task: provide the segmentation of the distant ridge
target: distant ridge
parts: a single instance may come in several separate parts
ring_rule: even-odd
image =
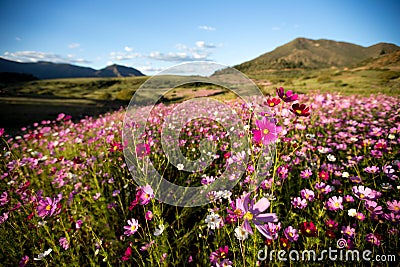
[[[99,70],[87,67],[83,67],[69,64],[45,62],[27,63],[22,63],[9,60],[0,57],[0,73],[15,73],[31,75],[39,79],[73,78],[96,77],[120,77],[143,76],[145,75],[135,68],[133,68],[114,64]]]
[[[333,67],[352,67],[365,60],[378,57],[384,54],[388,54],[396,51],[400,51],[400,47],[393,44],[385,43],[380,43],[367,47],[345,42],[341,42],[323,39],[315,40],[304,38],[297,38],[288,43],[278,47],[272,51],[261,55],[254,59],[235,66],[234,67],[239,70],[246,73],[255,73],[270,70],[295,69],[317,69]]]

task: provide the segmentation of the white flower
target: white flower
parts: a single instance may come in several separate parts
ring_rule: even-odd
[[[37,261],[40,260],[41,260],[52,252],[52,250],[50,247],[49,249],[42,253],[38,254],[38,257],[36,258],[33,259]]]
[[[351,175],[347,172],[343,172],[342,175],[343,178],[347,178]]]
[[[327,156],[327,159],[332,162],[335,162],[336,161],[336,157],[334,155],[330,154]]]
[[[165,228],[163,224],[160,224],[158,227],[160,228],[156,228],[155,232],[154,233],[155,236],[160,236],[163,232]]]
[[[211,228],[213,231],[215,228],[219,228],[219,226],[222,220],[221,219],[219,215],[214,213],[215,212],[211,212],[211,214],[206,217],[205,221],[207,224],[208,228]]]
[[[180,169],[180,171],[184,169],[184,165],[180,163],[178,164],[176,165],[178,166],[176,166],[179,171]]]
[[[235,235],[238,240],[242,241],[248,238],[248,232],[240,226],[237,226],[235,230]]]
[[[348,210],[348,214],[351,218],[352,217],[356,216],[357,212],[356,209],[353,208]]]
[[[389,133],[388,138],[393,140],[394,138],[395,140],[395,135],[394,134],[390,134]]]
[[[44,221],[39,221],[37,225],[38,227],[43,226],[48,222]]]

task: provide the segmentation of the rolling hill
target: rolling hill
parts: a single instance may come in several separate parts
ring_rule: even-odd
[[[379,55],[389,54],[396,51],[400,51],[400,47],[393,44],[385,43],[380,43],[367,47],[345,42],[340,42],[323,39],[315,40],[304,38],[296,38],[296,39],[254,59],[235,66],[236,69],[245,73],[255,73],[270,70],[297,69],[318,69],[334,67],[352,67],[365,60],[378,57]]]
[[[102,69],[96,70],[92,68],[79,66],[68,64],[46,62],[26,63],[21,63],[0,58],[0,73],[21,73],[31,75],[39,79],[47,79],[70,78],[85,78],[96,77],[100,78],[111,77],[124,77],[143,76],[145,75],[136,69],[118,65],[112,65]]]

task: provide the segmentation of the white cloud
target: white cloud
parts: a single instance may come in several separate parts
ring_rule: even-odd
[[[110,59],[114,61],[119,61],[128,60],[136,58],[142,57],[142,55],[138,53],[127,52],[111,52],[110,55]],[[124,50],[126,51],[126,49]]]
[[[132,52],[133,50],[134,49],[128,46],[125,46],[124,49],[126,52]]]
[[[199,29],[209,31],[214,31],[217,29],[214,27],[203,25],[201,26],[198,26]]]
[[[209,44],[205,43],[205,41],[197,41],[196,44],[197,47],[201,49],[212,48],[216,48],[216,45],[215,45],[211,43]]]
[[[147,72],[160,72],[166,69],[165,67],[156,67],[149,65],[148,66],[144,66],[134,67],[137,69],[142,72],[146,73]]]
[[[35,51],[19,51],[15,52],[4,52],[3,57],[9,60],[11,60],[19,62],[31,62],[46,61],[56,63],[89,63],[91,62],[82,58],[75,58],[75,56],[70,54],[65,57],[54,53]]]
[[[195,58],[194,56],[185,52],[177,52],[163,53],[156,51],[155,52],[151,52],[148,56],[151,60],[152,59],[163,61],[181,62],[188,61],[192,61],[197,59],[198,60],[200,58]],[[201,58],[206,59],[207,56],[204,56]]]
[[[277,31],[281,29],[280,27],[275,27],[277,26],[270,28],[274,31]]]
[[[15,37],[16,42],[17,41],[21,41],[22,39],[21,38],[17,36],[18,37]]]
[[[67,46],[71,49],[79,48],[80,46],[80,44],[78,43],[72,43]]]

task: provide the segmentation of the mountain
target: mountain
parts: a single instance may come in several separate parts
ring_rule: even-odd
[[[236,69],[246,73],[254,73],[268,70],[297,69],[316,69],[334,67],[350,67],[354,66],[360,62],[371,58],[375,58],[383,54],[388,54],[396,51],[400,51],[400,47],[393,44],[385,43],[380,43],[367,47],[345,42],[341,42],[323,39],[315,40],[304,38],[296,38],[296,39],[254,59],[235,66]]]
[[[32,75],[40,79],[72,78],[87,77],[120,77],[141,76],[145,75],[136,69],[118,65],[112,65],[100,70],[96,70],[92,68],[60,63],[43,62],[29,63],[23,63],[7,60],[0,57],[0,73],[20,73]]]

